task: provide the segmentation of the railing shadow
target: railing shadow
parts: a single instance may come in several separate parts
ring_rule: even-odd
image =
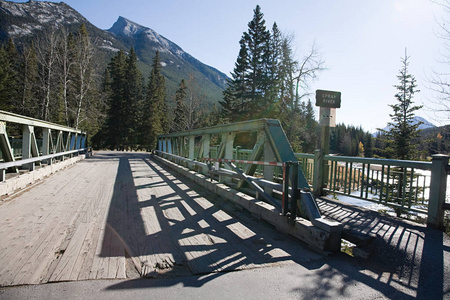
[[[294,261],[302,264],[321,257],[306,250],[299,241],[279,233],[267,224],[252,219],[251,215],[244,212],[234,213],[224,209],[220,202],[215,195],[194,184],[184,180],[179,176],[173,178],[170,171],[164,170],[155,162],[150,160],[148,155],[137,153],[120,153],[106,158],[118,157],[118,170],[106,221],[106,226],[101,248],[100,257],[112,257],[124,255],[140,259],[140,275],[147,276],[159,275],[165,278],[178,275],[178,270],[188,267],[191,274],[199,275],[213,273],[213,275],[199,277],[194,281],[185,277],[179,277],[181,282],[190,286],[200,286],[225,272],[262,266],[272,263],[282,263],[288,261]],[[128,281],[111,286],[110,289],[132,288],[133,283]],[[143,184],[137,185],[135,179],[149,179]],[[159,192],[161,188],[170,190],[164,194]],[[242,229],[241,234],[235,230],[236,226]],[[234,218],[238,213],[240,218]],[[95,156],[97,160],[103,158]],[[275,251],[279,255],[272,255]]]
[[[372,255],[367,261],[363,261],[355,259],[349,260],[347,264],[337,260],[330,262],[328,267],[323,270],[321,287],[326,286],[329,279],[333,278],[332,274],[338,272],[380,291],[389,298],[404,299],[414,298],[423,299],[442,299],[450,296],[450,283],[444,279],[450,275],[450,266],[448,260],[450,253],[450,238],[443,232],[417,225],[372,211],[340,204],[333,201],[324,201],[318,204],[327,217],[334,219],[344,224],[344,230],[351,230],[375,237],[374,241],[366,250],[371,251]],[[316,296],[320,298],[324,296],[326,289],[318,289]],[[350,264],[359,264],[361,268],[351,268]],[[344,290],[346,285],[344,281],[343,286]],[[447,256],[447,262],[443,257]],[[312,288],[310,292],[316,292]]]

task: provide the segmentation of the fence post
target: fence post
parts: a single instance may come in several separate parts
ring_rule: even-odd
[[[203,150],[202,157],[206,158],[210,158],[210,143],[211,135],[209,134],[205,134],[202,136],[202,140]],[[204,167],[203,170],[203,174],[205,174],[205,175],[209,174],[209,171],[208,167]]]
[[[272,148],[269,142],[267,140],[264,144],[264,160],[267,162],[271,162],[276,161]],[[265,180],[274,181],[274,166],[270,166],[264,165],[263,170],[263,175]],[[273,189],[269,187],[264,187],[264,191],[271,196],[272,196],[273,192]]]
[[[444,219],[444,210],[443,206],[445,202],[446,193],[447,177],[447,168],[449,161],[449,156],[440,154],[432,155],[431,179],[430,188],[430,195],[429,200],[428,211],[427,226],[442,230],[444,227],[443,221]]]
[[[314,153],[315,156],[314,161],[313,192],[314,196],[322,196],[323,179],[324,163],[324,153],[321,149],[317,149]]]
[[[188,158],[192,160],[195,158],[195,154],[194,156],[195,150],[195,136],[189,136],[188,153]],[[192,163],[188,163],[188,167],[191,169],[193,169],[194,165]]]
[[[235,134],[234,132],[227,132],[229,133],[224,133],[222,134],[222,138],[224,145],[224,154],[223,158],[228,159],[233,159],[233,149]],[[227,183],[231,182],[231,178],[219,176],[219,181],[222,182]],[[231,169],[228,165],[224,165],[226,169]]]

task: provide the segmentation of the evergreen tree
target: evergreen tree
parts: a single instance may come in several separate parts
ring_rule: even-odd
[[[168,111],[167,105],[165,99],[165,81],[164,77],[161,73],[161,63],[159,53],[159,51],[157,51],[154,58],[147,88],[147,94],[144,106],[144,117],[142,135],[143,133],[142,141],[143,147],[148,150],[152,149],[156,146],[157,136],[168,131],[169,124],[167,115]]]
[[[11,71],[11,62],[9,61],[7,53],[3,45],[0,49],[0,110],[10,110],[12,106],[10,100],[11,102],[10,84],[14,79],[14,75]]]
[[[19,66],[20,62],[18,53],[15,45],[11,38],[10,38],[7,44],[1,46],[0,51],[0,109],[6,110],[10,111],[15,110],[15,102],[18,96],[18,74]]]
[[[183,78],[180,83],[180,85],[177,91],[176,90],[175,99],[176,107],[174,112],[175,116],[172,130],[175,132],[182,131],[186,130],[186,122],[185,113],[186,109],[185,104],[186,95],[187,95],[185,80]]]
[[[126,149],[136,149],[138,142],[138,138],[141,120],[142,120],[143,92],[143,77],[137,65],[137,57],[133,48],[131,48],[126,63],[125,77],[124,102],[125,103],[124,110],[124,124],[126,133],[125,134],[125,141]]]
[[[259,118],[266,115],[270,109],[270,101],[273,101],[269,95],[265,97],[266,91],[271,89],[269,80],[271,73],[271,66],[273,66],[270,55],[271,37],[270,33],[266,28],[264,19],[258,4],[255,9],[253,18],[248,24],[248,31],[243,33],[240,43],[240,51],[233,71],[231,80],[228,81],[228,87],[224,93],[224,101],[220,103],[222,105],[225,118],[232,122]]]
[[[365,135],[364,142],[364,157],[373,157],[373,143],[372,136],[370,133],[366,133]]]
[[[107,136],[109,147],[113,149],[124,150],[131,150],[136,149],[138,140],[138,133],[140,125],[139,115],[143,94],[143,82],[142,75],[137,66],[137,58],[134,49],[131,48],[128,58],[122,50],[116,56],[112,58],[108,68],[108,72],[110,76],[109,82],[110,82],[108,90],[110,94],[109,101],[109,109],[106,123],[107,129]]]
[[[111,149],[124,150],[124,138],[127,133],[125,129],[126,119],[125,113],[124,113],[126,104],[124,98],[126,74],[126,57],[124,51],[119,51],[117,55],[111,59],[108,69],[110,76],[110,84],[109,86],[110,90],[109,107],[107,121],[107,135],[108,145]]]
[[[264,56],[265,73],[264,77],[266,81],[264,87],[264,105],[266,105],[265,110],[261,112],[261,117],[268,118],[276,118],[279,114],[279,109],[280,89],[281,77],[282,47],[283,40],[282,35],[276,23],[274,23],[272,29],[270,37],[267,42],[267,55]]]
[[[18,76],[19,80],[19,97],[16,99],[18,100],[16,105],[17,113],[23,115],[32,117],[38,115],[38,107],[36,101],[37,95],[36,91],[38,84],[38,64],[36,52],[34,47],[34,43],[31,43],[30,46],[24,48],[22,52],[21,59]]]
[[[391,152],[394,158],[403,160],[408,159],[412,159],[416,150],[416,145],[411,141],[418,136],[418,128],[421,123],[414,123],[413,121],[416,111],[422,108],[422,106],[414,106],[413,98],[415,93],[420,91],[416,89],[417,85],[414,75],[409,74],[408,68],[409,64],[408,57],[405,50],[405,57],[401,59],[402,66],[397,77],[400,83],[394,86],[398,91],[395,97],[397,101],[395,104],[389,105],[393,110],[393,112],[390,116],[392,121],[388,123],[389,129],[387,130],[381,129],[382,132],[385,133],[388,138],[389,147],[387,150]]]
[[[261,116],[268,105],[268,99],[263,97],[268,87],[268,81],[266,69],[270,60],[269,44],[270,42],[270,32],[266,29],[264,17],[262,13],[259,5],[255,7],[253,19],[248,23],[248,32],[244,33],[244,39],[247,45],[249,66],[248,75],[249,94],[251,114],[250,119],[257,118]]]
[[[247,82],[247,74],[249,70],[248,49],[244,37],[240,41],[240,51],[233,71],[231,74],[232,79],[228,79],[228,86],[224,92],[224,100],[220,102],[222,109],[222,117],[229,122],[234,122],[246,120],[250,114],[251,111],[249,95],[249,90]]]
[[[300,135],[302,142],[302,151],[306,153],[314,153],[315,149],[318,149],[318,145],[320,133],[319,125],[315,118],[315,112],[314,107],[310,99],[305,106],[302,120],[304,120],[302,128]]]

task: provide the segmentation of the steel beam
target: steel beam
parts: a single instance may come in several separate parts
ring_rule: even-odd
[[[56,124],[49,122],[36,119],[29,117],[23,116],[8,112],[0,110],[0,121],[10,122],[19,124],[32,126],[37,127],[47,128],[55,130],[59,130],[67,132],[82,133],[82,131],[80,130],[65,126]]]

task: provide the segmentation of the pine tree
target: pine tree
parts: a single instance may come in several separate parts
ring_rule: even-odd
[[[405,57],[401,59],[402,66],[397,77],[400,82],[399,84],[394,86],[398,91],[395,97],[397,101],[395,104],[389,105],[393,110],[393,112],[390,116],[392,121],[388,123],[389,129],[387,130],[381,129],[381,131],[387,135],[390,146],[388,149],[392,154],[394,158],[403,160],[408,159],[412,159],[415,153],[415,144],[411,142],[418,136],[418,128],[421,123],[414,123],[413,121],[416,111],[422,108],[422,106],[414,106],[413,98],[415,93],[420,91],[416,89],[417,86],[415,77],[409,73],[408,69],[409,65],[409,58],[405,52]]]
[[[0,51],[0,110],[10,110],[12,106],[11,103],[11,99],[10,86],[14,79],[14,75],[11,71],[11,62],[9,61],[7,52],[2,44]]]
[[[248,74],[249,95],[251,112],[250,119],[261,117],[269,102],[264,98],[265,92],[268,87],[268,83],[266,68],[270,59],[269,47],[270,39],[270,32],[266,29],[264,16],[261,12],[260,6],[258,4],[255,9],[253,18],[248,25],[248,32],[244,33],[244,38],[248,48],[249,66],[250,66]]]
[[[266,91],[271,90],[270,82],[272,67],[270,47],[271,49],[271,36],[265,25],[265,21],[261,12],[259,5],[255,7],[253,19],[248,24],[248,31],[244,33],[240,41],[240,51],[233,71],[231,80],[228,81],[228,87],[224,93],[224,100],[220,103],[223,108],[223,117],[231,122],[253,119],[268,115],[271,108],[270,105],[273,100],[271,96],[265,97]]]
[[[320,135],[319,133],[320,131],[318,122],[315,119],[315,113],[314,106],[309,98],[304,110],[303,117],[304,123],[302,127],[303,129],[301,133],[302,142],[302,151],[306,153],[314,153],[314,150],[318,148],[319,137]]]
[[[34,47],[34,43],[31,43],[30,46],[24,48],[22,52],[21,59],[18,76],[19,80],[19,88],[20,86],[18,101],[16,106],[17,108],[17,113],[23,115],[32,117],[38,115],[38,108],[36,104],[37,93],[36,93],[38,77],[38,64],[36,52]]]
[[[141,120],[142,120],[143,90],[143,77],[137,65],[137,58],[136,53],[132,47],[126,60],[124,100],[125,105],[124,108],[124,126],[126,127],[125,140],[126,149],[135,150],[138,143],[138,138]]]
[[[249,70],[248,49],[244,37],[240,41],[240,51],[233,71],[231,74],[232,78],[228,80],[228,88],[223,92],[224,100],[220,102],[222,109],[222,117],[229,122],[235,122],[245,120],[249,115],[251,110],[250,106],[249,89],[247,82],[247,74]]]
[[[126,118],[124,112],[126,103],[123,97],[125,88],[126,72],[126,57],[124,51],[119,51],[117,55],[111,59],[108,69],[110,76],[110,90],[109,107],[107,121],[107,135],[108,145],[111,149],[124,150],[124,144],[123,142],[126,134],[125,127]]]
[[[175,101],[176,105],[175,112],[174,111],[175,116],[173,124],[173,128],[172,128],[174,132],[182,131],[186,130],[186,118],[185,114],[186,110],[185,101],[187,93],[186,88],[185,80],[183,78],[180,83],[180,85],[175,95]]]
[[[142,144],[145,149],[150,150],[156,146],[157,136],[168,131],[169,124],[167,115],[168,111],[167,105],[165,99],[166,95],[165,90],[165,81],[164,77],[161,73],[161,64],[159,51],[157,51],[154,58],[147,88],[147,94],[144,106],[144,113],[142,135]]]
[[[365,147],[364,148],[364,157],[369,157],[367,158],[373,157],[373,141],[372,136],[370,133],[366,133],[364,137],[364,143]]]
[[[0,47],[0,109],[11,111],[15,111],[15,102],[18,96],[18,84],[19,56],[15,45],[11,38],[10,38],[7,44]]]
[[[261,117],[268,118],[278,118],[280,109],[279,107],[280,91],[281,75],[282,51],[283,37],[276,23],[274,23],[272,29],[270,37],[267,46],[267,55],[264,56],[265,59],[264,64],[266,73],[264,77],[266,81],[264,88],[265,91],[264,96],[264,105],[266,105],[265,110],[261,112]]]

